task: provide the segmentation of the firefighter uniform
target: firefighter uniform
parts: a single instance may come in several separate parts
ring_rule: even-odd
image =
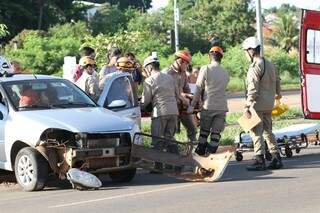
[[[191,93],[190,88],[188,84],[187,77],[185,73],[180,73],[180,74],[172,67],[171,67],[167,69],[163,71],[163,72],[168,74],[173,77],[174,81],[174,84],[178,86],[179,96],[180,98],[181,93]],[[191,141],[196,141],[196,136],[197,132],[196,127],[193,120],[193,116],[190,114],[180,114],[179,117],[179,121],[183,124],[186,129],[188,138]]]
[[[251,64],[247,73],[247,90],[246,105],[254,108],[260,118],[261,118],[262,122],[260,123],[249,132],[251,136],[254,144],[254,151],[255,155],[261,155],[265,154],[264,139],[265,139],[270,152],[272,154],[278,153],[278,149],[275,137],[272,131],[272,125],[271,112],[274,105],[274,100],[276,95],[280,95],[280,79],[276,69],[274,65],[269,61],[263,58],[255,58],[252,64]]]
[[[153,136],[164,137],[168,138],[173,139],[175,132],[177,120],[178,112],[177,103],[177,99],[179,95],[177,86],[175,85],[174,81],[171,76],[166,74],[159,71],[154,73],[145,80],[144,84],[144,88],[142,96],[142,108],[147,108],[150,103],[152,104],[152,116],[151,133]]]
[[[226,90],[229,79],[229,74],[222,68],[218,62],[212,61],[211,64],[202,67],[199,74],[196,84],[196,89],[193,100],[190,107],[194,107],[201,97],[202,95],[203,103],[203,110],[201,111],[200,122],[200,130],[199,143],[200,143],[206,146],[208,137],[210,134],[210,151],[208,150],[211,153],[215,153],[218,147],[221,136],[220,134],[223,130],[225,126],[225,122],[226,112],[228,111],[227,102]]]
[[[97,76],[93,74],[91,75],[90,76],[87,72],[83,72],[83,73],[79,79],[77,80],[76,85],[82,89],[84,91],[91,97],[95,100],[98,100],[100,93]]]

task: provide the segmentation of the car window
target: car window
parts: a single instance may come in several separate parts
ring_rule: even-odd
[[[95,106],[97,105],[82,91],[70,82],[62,79],[36,79],[32,80],[28,80],[9,82],[4,82],[4,89],[12,104],[16,109],[21,110],[39,109],[58,108],[88,107]]]
[[[107,106],[113,102],[111,101],[118,100],[123,100],[127,103],[125,107],[123,108],[130,108],[134,106],[134,99],[133,95],[132,88],[130,81],[127,77],[122,77],[115,79],[112,83],[108,93],[107,96],[106,100],[104,104],[104,107],[109,107]]]
[[[318,30],[307,29],[307,62],[310,63],[320,64],[320,31]]]

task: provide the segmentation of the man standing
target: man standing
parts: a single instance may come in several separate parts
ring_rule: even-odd
[[[76,85],[82,89],[84,91],[92,98],[95,100],[98,100],[100,93],[98,83],[98,79],[96,78],[95,71],[95,60],[88,56],[85,56],[80,59],[79,64],[80,65],[83,72],[79,79],[77,80]]]
[[[191,61],[191,56],[188,50],[183,50],[175,53],[176,58],[169,68],[168,68],[163,72],[172,76],[174,80],[174,84],[178,86],[179,96],[178,104],[182,104],[183,108],[188,108],[190,103],[190,98],[193,98],[190,94],[190,90],[187,79],[186,73],[185,73]],[[183,124],[187,131],[187,134],[189,141],[196,141],[196,133],[197,135],[196,127],[193,121],[193,116],[190,114],[180,114],[179,116],[179,120]]]
[[[86,56],[87,56],[93,59],[94,61],[95,55],[95,50],[90,47],[86,46],[82,48],[81,47],[80,54],[81,58],[85,57]],[[73,71],[73,73],[72,82],[75,83],[81,76],[83,72],[82,68],[81,70],[81,65],[79,64],[78,66],[77,64]]]
[[[160,65],[159,61],[156,57],[150,56],[144,60],[144,67],[151,75],[145,79],[143,92],[142,95],[141,107],[143,109],[147,108],[151,103],[152,107],[152,113],[151,132],[152,136],[161,137],[167,138],[173,140],[175,132],[178,116],[177,100],[179,97],[178,87],[175,84],[174,79],[170,75],[160,72]],[[151,141],[155,147],[159,149],[162,149],[163,144],[156,138]],[[167,148],[169,152],[178,152],[177,146],[170,144]],[[161,170],[162,164],[157,162],[154,167]]]
[[[196,84],[196,90],[191,105],[188,110],[189,113],[191,113],[194,107],[201,97],[202,95],[203,103],[203,108],[201,112],[200,119],[200,131],[199,142],[195,152],[199,155],[211,154],[216,152],[218,148],[221,136],[220,134],[223,130],[225,126],[225,122],[226,112],[228,111],[227,104],[226,88],[229,81],[229,74],[220,66],[221,60],[223,56],[223,50],[218,46],[214,46],[209,50],[209,55],[211,63],[202,67],[199,74]],[[210,134],[210,142],[208,145],[207,139]]]
[[[177,101],[179,97],[178,89],[174,82],[173,78],[171,76],[164,73],[160,72],[160,64],[158,59],[152,56],[148,56],[144,61],[144,68],[148,70],[152,74],[147,78],[145,80],[144,85],[144,89],[142,95],[142,108],[146,108],[150,103],[152,106],[152,117],[151,132],[153,136],[164,137],[172,139],[174,137],[178,114]]]
[[[247,170],[265,170],[266,168],[264,156],[265,152],[264,140],[266,140],[269,151],[273,157],[270,164],[268,166],[269,169],[278,169],[283,166],[274,134],[272,132],[272,123],[271,114],[275,99],[281,98],[280,79],[275,67],[271,62],[260,56],[260,42],[254,37],[249,37],[243,42],[242,47],[246,54],[246,56],[252,63],[249,68],[247,74],[247,89],[246,104],[244,113],[247,118],[251,117],[250,109],[252,108],[256,111],[262,122],[250,130],[250,135],[253,141],[254,147],[254,157],[252,165],[247,166]]]

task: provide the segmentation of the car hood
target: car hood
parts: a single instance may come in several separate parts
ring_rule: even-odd
[[[89,133],[104,132],[123,131],[132,129],[134,124],[128,119],[117,115],[113,112],[109,110],[105,109],[101,107],[90,107],[86,108],[81,108],[55,109],[45,110],[23,111],[17,112],[15,116],[19,117],[20,122],[27,124],[34,125],[34,127],[51,128],[59,128],[64,129],[75,132],[85,132]]]

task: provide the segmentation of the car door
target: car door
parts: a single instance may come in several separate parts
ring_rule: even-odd
[[[302,12],[300,32],[300,65],[301,87],[301,96],[303,112],[306,118],[315,119],[320,119],[320,54],[320,11],[303,10]]]
[[[103,107],[111,110],[136,122],[140,127],[141,121],[141,114],[140,107],[138,103],[136,88],[135,89],[131,75],[126,73],[122,73],[120,74],[115,74],[110,76],[105,82],[104,88],[102,92],[98,101],[98,104]],[[112,103],[119,100],[127,102],[124,106],[116,107],[111,107]]]

